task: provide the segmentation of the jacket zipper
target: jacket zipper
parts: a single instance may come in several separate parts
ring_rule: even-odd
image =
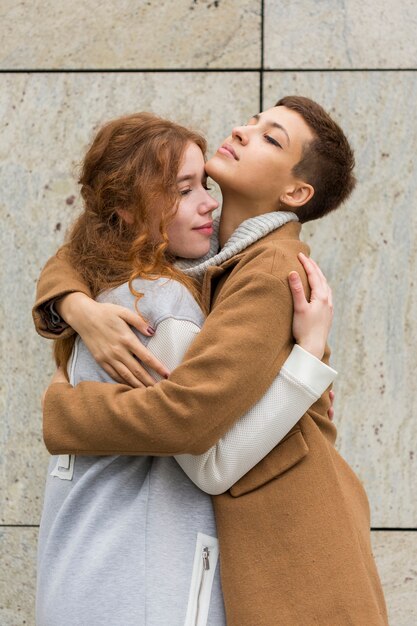
[[[218,542],[217,538],[202,533],[198,533],[194,558],[193,570],[191,580],[189,598],[184,626],[206,626],[208,617],[213,582],[217,567],[217,563],[219,555],[218,550]]]
[[[200,612],[200,608],[201,594],[204,584],[205,574],[210,568],[209,556],[210,556],[209,548],[206,545],[202,550],[202,560],[203,564],[200,581],[197,598],[196,614],[195,621],[195,625],[198,626]]]

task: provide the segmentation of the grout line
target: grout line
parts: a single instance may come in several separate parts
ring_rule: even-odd
[[[320,72],[326,73],[349,72],[357,73],[362,72],[372,72],[376,73],[381,72],[413,72],[417,71],[417,68],[367,68],[362,68],[265,68],[265,72],[278,73],[300,73],[305,72],[307,73]]]
[[[127,73],[229,73],[260,72],[260,67],[251,67],[249,68],[162,68],[78,68],[80,69],[71,68],[53,69],[55,68],[33,69],[0,69],[0,73],[33,73],[37,74],[44,73]]]
[[[377,527],[371,528],[371,532],[417,532],[417,528],[400,528],[390,527],[384,528],[379,526]],[[0,524],[0,529],[3,528],[39,528],[39,524]]]
[[[416,532],[417,528],[394,528],[390,527],[388,528],[384,528],[377,526],[379,527],[372,528],[370,529],[376,532],[382,531],[387,532],[397,532],[401,531],[410,532]]]
[[[39,524],[0,524],[0,528],[39,528]]]
[[[259,107],[259,111],[263,111],[264,89],[264,52],[265,54],[264,45],[264,27],[265,23],[264,16],[265,4],[264,0],[261,0],[261,30],[260,35],[261,41],[260,39],[261,49],[261,61],[259,91],[259,100],[260,98]]]
[[[346,73],[350,72],[354,73],[367,72],[379,73],[390,72],[416,72],[417,68],[264,68],[264,59],[262,58],[260,67],[240,68],[174,68],[170,69],[164,68],[134,68],[130,69],[122,68],[103,68],[99,69],[95,68],[79,69],[70,68],[60,69],[47,68],[43,69],[0,69],[0,74],[54,74],[77,73],[81,74],[86,73],[183,73],[261,73],[261,77],[264,72],[275,73],[312,73],[316,72],[329,73]],[[261,53],[263,58],[264,51],[263,40],[261,46]]]
[[[417,532],[417,528],[409,527],[371,527],[370,531],[379,532]],[[39,528],[39,524],[0,524],[0,528]]]

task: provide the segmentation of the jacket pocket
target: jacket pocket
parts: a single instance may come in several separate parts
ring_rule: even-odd
[[[186,617],[184,626],[205,626],[207,622],[210,604],[212,588],[219,555],[218,539],[199,532],[197,536],[194,561]]]
[[[230,488],[230,494],[235,498],[255,490],[281,475],[294,466],[306,456],[309,450],[300,428],[296,428],[289,433],[274,449],[251,470],[238,481]]]

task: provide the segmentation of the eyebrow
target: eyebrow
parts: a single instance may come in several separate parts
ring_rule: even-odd
[[[182,176],[177,178],[177,183],[183,182],[195,178],[196,175],[194,174],[186,174]]]
[[[270,126],[274,127],[282,131],[283,131],[287,138],[288,144],[289,146],[290,144],[290,139],[287,130],[280,124],[276,122],[265,120],[265,123]],[[260,119],[260,114],[252,115],[252,119],[256,119],[258,122]]]

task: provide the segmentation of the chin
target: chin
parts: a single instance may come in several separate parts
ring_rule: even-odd
[[[199,258],[204,256],[209,252],[210,248],[210,243],[208,243],[207,246],[194,249],[195,250],[188,250],[181,255],[178,255],[182,258],[187,259],[199,259]]]
[[[215,182],[220,183],[222,179],[222,173],[224,172],[225,168],[224,158],[220,157],[216,153],[212,158],[207,161],[205,165],[205,170],[208,176],[214,180]]]

